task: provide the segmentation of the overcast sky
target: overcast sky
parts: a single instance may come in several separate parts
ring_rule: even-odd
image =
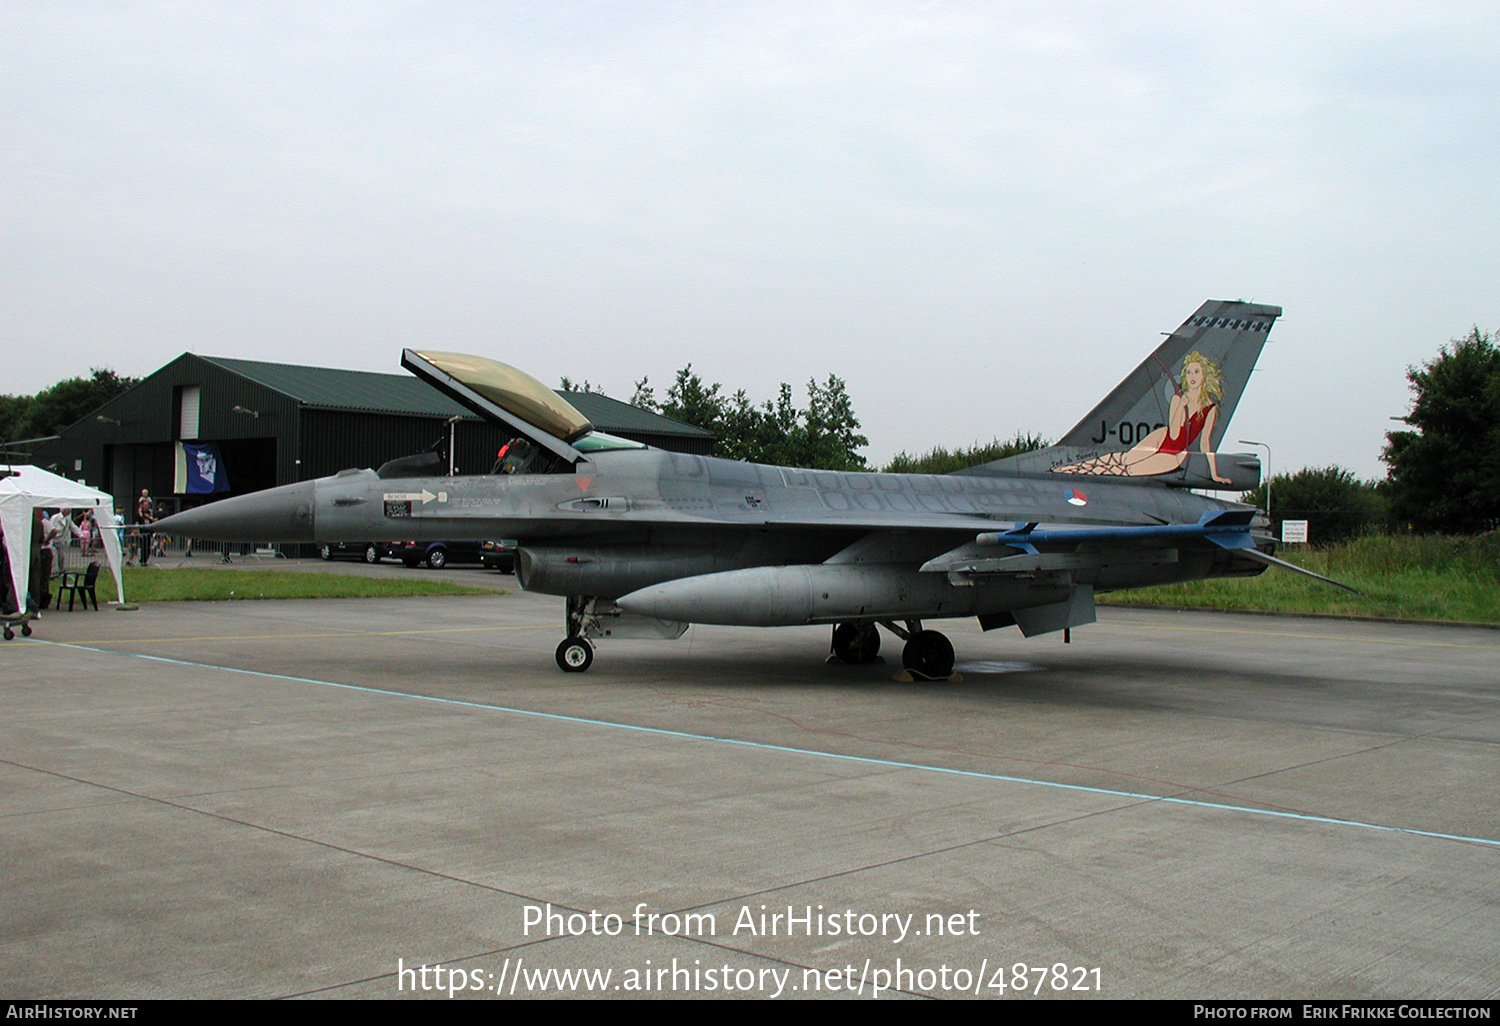
[[[1409,406],[1405,370],[1473,326],[1500,327],[1497,218],[1500,4],[1468,3],[587,2],[159,2],[4,0],[0,5],[4,202],[0,229],[1,393],[29,393],[98,365],[144,376],[183,352],[395,372],[404,345],[470,351],[517,365],[553,386],[563,374],[627,399],[643,374],[662,392],[681,365],[765,400],[780,382],[843,376],[879,464],[897,450],[966,445],[1025,430],[1058,437],[1204,300],[1243,298],[1285,307],[1226,438],[1269,442],[1277,471],[1336,463],[1378,477],[1383,434]]]

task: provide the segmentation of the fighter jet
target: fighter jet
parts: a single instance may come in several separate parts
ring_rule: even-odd
[[[564,634],[555,659],[564,672],[587,671],[599,639],[680,637],[691,625],[832,625],[832,657],[856,664],[877,659],[882,628],[901,640],[904,671],[913,678],[942,679],[954,673],[954,647],[928,620],[974,616],[985,631],[1014,625],[1026,636],[1071,629],[1095,620],[1095,595],[1112,590],[1224,576],[1251,576],[1273,564],[1308,573],[1275,557],[1271,538],[1254,533],[1256,509],[1193,490],[1245,491],[1260,481],[1257,457],[1215,450],[1281,308],[1238,301],[1209,301],[1183,323],[1057,445],[944,476],[841,472],[759,465],[665,451],[599,432],[563,398],[521,371],[489,359],[447,352],[404,350],[402,366],[513,434],[489,475],[443,476],[446,461],[430,453],[212,503],[165,519],[156,526],[169,534],[224,541],[322,542],[353,538],[518,539],[517,578],[524,589],[564,597]]]

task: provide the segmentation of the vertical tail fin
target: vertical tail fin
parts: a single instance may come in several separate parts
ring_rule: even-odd
[[[1108,449],[1129,449],[1153,428],[1166,423],[1172,396],[1178,390],[1184,358],[1195,351],[1213,362],[1220,374],[1222,394],[1217,401],[1219,414],[1213,443],[1218,443],[1235,409],[1273,323],[1283,313],[1280,307],[1225,301],[1207,301],[1081,421],[1060,440],[1058,445]]]
[[[1233,301],[1207,301],[1054,446],[974,468],[971,473],[997,469],[1084,475],[1147,478],[1187,487],[1250,490],[1259,480],[1259,463],[1253,456],[1218,456],[1217,451],[1274,321],[1283,313],[1280,307]]]

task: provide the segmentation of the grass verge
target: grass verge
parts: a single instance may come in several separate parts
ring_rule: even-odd
[[[466,586],[440,580],[375,578],[352,575],[307,572],[199,569],[193,568],[159,569],[125,568],[126,600],[133,602],[193,601],[321,598],[406,597],[436,595],[507,594],[504,590]],[[113,576],[107,571],[100,573],[96,591],[101,600],[114,598],[116,593]]]
[[[1270,568],[1258,577],[1223,579],[1116,592],[1100,598],[1101,603],[1127,603],[1243,610],[1385,617],[1421,620],[1500,623],[1500,531],[1474,537],[1370,536],[1339,545],[1311,549],[1298,546],[1279,550],[1279,557],[1358,589],[1363,594],[1355,595],[1281,569]]]

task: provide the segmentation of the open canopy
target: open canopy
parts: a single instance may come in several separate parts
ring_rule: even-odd
[[[487,358],[458,353],[406,350],[404,365],[484,416],[495,412],[496,407],[561,441],[570,442],[592,430],[592,424],[570,404],[533,377],[513,367]],[[462,394],[458,387],[470,394]]]
[[[644,444],[596,431],[590,421],[567,401],[533,377],[509,365],[483,357],[457,353],[405,349],[401,366],[489,421],[514,429],[562,459],[571,468],[582,454],[615,449],[645,448]]]
[[[124,602],[120,543],[117,531],[112,529],[114,508],[112,497],[108,494],[33,466],[17,465],[0,472],[0,518],[15,592],[18,597],[26,596],[31,557],[32,522],[36,508],[87,509],[92,511],[100,527],[106,558],[116,581],[118,601]]]

